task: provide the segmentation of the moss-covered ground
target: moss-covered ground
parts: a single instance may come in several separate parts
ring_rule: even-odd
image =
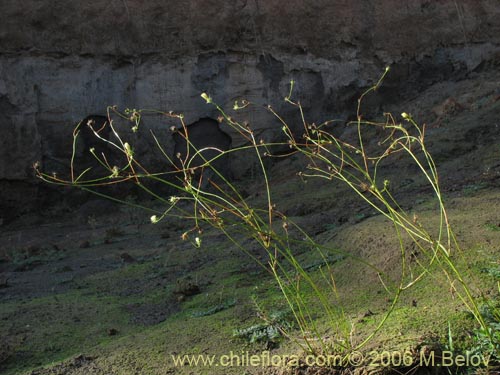
[[[234,336],[234,331],[264,323],[271,314],[289,309],[276,282],[268,272],[255,264],[215,232],[204,235],[204,246],[198,249],[187,243],[167,238],[164,244],[152,250],[147,244],[162,240],[148,225],[144,225],[141,247],[128,247],[121,241],[103,241],[87,249],[67,249],[61,257],[48,259],[31,270],[12,272],[7,286],[2,289],[2,304],[0,310],[0,329],[3,338],[2,355],[3,374],[21,374],[36,369],[33,374],[57,373],[66,374],[106,373],[129,374],[193,373],[192,366],[176,367],[171,355],[201,355],[218,356],[232,352],[257,354],[269,349],[277,354],[304,353],[297,343],[305,344],[298,329],[291,329],[287,338],[252,343]],[[332,249],[331,256],[343,254],[330,266],[335,278],[340,301],[353,343],[359,343],[376,327],[392,304],[392,296],[378,280],[377,273],[348,254],[362,257],[385,270],[388,278],[399,279],[398,256],[387,256],[398,248],[392,245],[391,225],[378,215],[348,226],[344,230],[326,229],[319,237],[332,238],[324,244]],[[404,291],[384,326],[364,348],[368,350],[402,350],[429,344],[447,346],[450,331],[456,350],[465,350],[473,345],[473,332],[477,325],[438,265],[432,265],[425,277],[409,290]],[[489,207],[500,204],[497,190],[487,189],[450,198],[450,214],[458,234],[474,233],[462,239],[462,252],[456,254],[457,265],[468,279],[477,297],[481,294],[495,299],[498,293],[494,278],[488,270],[498,269],[498,247],[500,234],[495,225],[498,216]],[[320,333],[325,341],[334,331],[320,308],[312,301],[310,307]],[[319,278],[321,257],[306,249],[296,256],[314,276]],[[200,366],[195,373],[241,373],[241,367]],[[79,265],[85,269],[91,258],[96,256],[110,267],[79,274],[74,269]],[[57,275],[49,281],[29,286],[30,273]],[[414,208],[423,220],[432,220],[428,201]],[[126,262],[122,259],[124,250],[134,259]],[[191,295],[187,290],[194,284],[198,289]],[[30,292],[23,296],[22,287]],[[254,250],[257,257],[266,256]]]

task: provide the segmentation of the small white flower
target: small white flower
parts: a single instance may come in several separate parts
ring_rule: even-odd
[[[195,238],[195,243],[196,247],[200,247],[201,245],[201,239],[198,237]]]
[[[127,155],[127,156],[131,157],[133,156],[133,152],[131,147],[126,141],[124,144],[124,148],[125,152]]]
[[[113,166],[112,171],[112,175],[109,177],[114,178],[120,177],[119,176],[119,168],[117,166]]]
[[[156,215],[152,215],[150,219],[152,224],[156,224],[159,220],[157,216]]]
[[[204,93],[201,94],[201,97],[206,100],[207,104],[208,104],[212,103],[212,99],[208,94],[204,92]]]
[[[410,117],[410,115],[408,113],[404,112],[400,114],[402,115],[401,116],[405,119],[409,119]]]

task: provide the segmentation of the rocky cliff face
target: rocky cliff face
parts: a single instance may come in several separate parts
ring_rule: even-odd
[[[59,0],[3,0],[0,5],[0,186],[1,216],[6,217],[34,207],[41,194],[31,171],[32,162],[41,161],[46,169],[57,169],[68,160],[73,126],[87,115],[105,114],[107,106],[162,109],[183,113],[188,123],[207,116],[217,117],[217,113],[200,98],[200,92],[207,92],[224,108],[231,108],[235,99],[243,98],[264,104],[271,103],[284,113],[290,110],[282,105],[291,78],[298,82],[295,94],[314,121],[348,116],[361,89],[377,78],[387,64],[394,67],[381,94],[381,103],[394,103],[408,98],[433,83],[448,79],[460,79],[476,69],[498,69],[497,62],[500,58],[500,6],[497,0],[432,1],[422,0],[408,2],[392,0],[372,1],[321,0],[313,1],[277,1],[239,0],[228,2],[213,0],[148,0],[98,0],[90,2]],[[144,118],[143,135],[125,134],[138,144],[139,153],[155,162],[155,157],[148,153],[152,145],[143,140],[152,128],[169,150],[174,146],[167,128],[173,124],[157,117]],[[270,139],[275,136],[274,123],[264,111],[252,110],[242,114],[263,137]],[[245,169],[244,162],[239,161],[237,172]]]

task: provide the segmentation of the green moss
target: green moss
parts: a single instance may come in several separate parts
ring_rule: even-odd
[[[7,362],[9,371],[14,372],[21,369],[61,360],[78,352],[112,340],[110,330],[116,330],[118,335],[127,335],[135,330],[129,323],[128,314],[123,310],[122,301],[116,297],[105,297],[85,296],[77,292],[71,292],[48,297],[36,298],[22,304],[22,309],[19,309],[19,302],[8,302],[3,304],[0,314],[0,332],[21,332],[25,338],[17,350]],[[30,353],[27,357],[25,353]]]
[[[202,354],[217,355],[248,350],[258,353],[266,348],[263,343],[248,343],[233,336],[233,332],[264,323],[262,318],[288,307],[276,282],[269,273],[247,264],[253,260],[238,252],[208,230],[201,249],[182,247],[148,261],[122,265],[118,268],[73,280],[69,292],[21,301],[3,302],[0,311],[0,332],[8,332],[13,350],[12,356],[5,364],[5,374],[14,374],[67,359],[82,353],[94,357],[92,364],[106,373],[128,374],[139,371],[143,374],[174,373],[187,374],[194,371],[192,367],[175,368],[170,354]],[[374,217],[357,224],[349,235],[361,243],[357,249],[354,243],[331,243],[332,251],[324,251],[335,280],[338,296],[333,292],[328,294],[329,300],[352,330],[352,342],[357,345],[380,324],[391,304],[392,296],[380,282],[376,271],[357,260],[361,249],[364,259],[373,262],[383,259],[387,279],[394,281],[386,286],[392,290],[397,283],[400,270],[397,258],[386,256],[389,250],[384,243],[365,252],[364,245],[371,244],[384,235],[386,239],[393,239],[392,228],[380,218]],[[378,348],[408,348],[427,342],[433,342],[446,347],[450,325],[455,349],[463,351],[473,346],[471,335],[477,324],[451,289],[447,276],[434,264],[424,278],[405,291],[383,327],[363,350]],[[474,213],[460,210],[451,213],[458,232],[475,230],[473,237],[461,253],[452,255],[475,289],[495,291],[496,281],[491,276],[499,253],[494,246],[497,232],[484,227],[483,223],[491,220],[490,216],[478,220]],[[147,327],[133,323],[127,305],[165,302],[170,300],[179,304],[179,312],[166,317],[164,322]],[[331,340],[336,333],[309,285],[301,283],[301,292],[319,333]],[[325,262],[313,248],[303,248],[297,258],[320,285],[327,285],[322,278],[327,268]],[[177,302],[173,294],[177,279],[189,277],[200,285],[201,293]],[[199,368],[195,373],[226,374],[241,374],[241,368]],[[296,342],[285,339],[280,350],[287,355],[296,348]],[[287,328],[292,339],[301,339],[300,330]],[[489,200],[477,195],[476,199],[490,206]],[[479,210],[486,208],[475,201],[470,203]],[[337,247],[343,248],[342,257],[338,257]],[[118,334],[109,336],[109,329],[115,329]],[[157,285],[158,280],[165,280],[162,285]]]

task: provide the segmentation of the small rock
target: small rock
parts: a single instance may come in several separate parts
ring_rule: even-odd
[[[118,330],[114,328],[110,328],[109,330],[108,328],[108,335],[110,336],[114,336],[118,334]]]
[[[35,256],[40,254],[42,249],[41,248],[40,246],[36,245],[31,245],[26,248],[26,254],[29,256]]]
[[[85,240],[81,242],[79,246],[79,248],[89,248],[90,246],[90,242],[87,240]]]
[[[73,363],[77,366],[75,367],[82,367],[82,365],[88,362],[92,361],[98,357],[96,356],[88,356],[81,354],[80,354],[73,359]]]
[[[136,259],[127,253],[125,252],[120,255],[122,262],[127,263],[132,263],[136,261]]]
[[[201,293],[200,287],[195,283],[194,283],[187,279],[179,279],[176,284],[175,291],[174,289],[174,294],[186,297],[192,296]]]
[[[363,317],[367,317],[375,315],[371,310],[367,310],[363,315]]]
[[[454,98],[450,97],[445,100],[445,101],[434,107],[431,111],[438,117],[442,117],[446,115],[459,113],[465,109],[465,107]]]

